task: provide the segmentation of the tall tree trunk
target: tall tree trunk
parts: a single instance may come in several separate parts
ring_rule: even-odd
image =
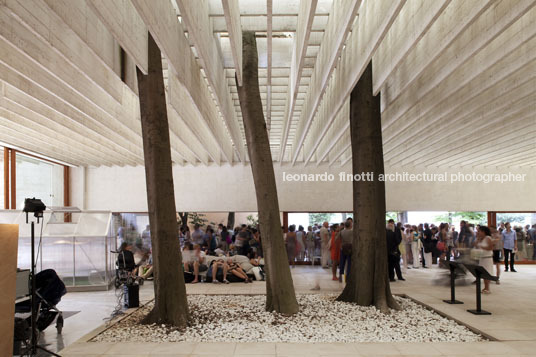
[[[369,172],[374,173],[374,180],[370,181],[361,180],[353,182],[354,238],[353,239],[352,268],[347,284],[337,300],[351,302],[366,306],[374,305],[383,312],[388,312],[390,308],[400,308],[392,296],[388,279],[388,263],[385,216],[386,209],[384,181],[378,180],[379,176],[384,174],[380,101],[380,95],[373,97],[372,80],[372,62],[370,62],[351,94],[350,105],[350,126],[352,153],[352,169],[354,173]]]
[[[182,227],[186,228],[188,225],[188,221],[189,213],[187,212],[180,212],[178,213],[180,220],[181,218],[181,227]]]
[[[232,229],[234,228],[235,220],[235,212],[229,212],[228,215],[227,223],[227,227],[231,227],[229,228]]]
[[[254,32],[244,31],[243,36],[243,87],[237,85],[245,132],[249,157],[255,186],[259,218],[259,225],[261,232],[266,271],[266,287],[267,293],[266,310],[287,314],[293,314],[299,311],[282,234],[277,192],[272,159],[267,131],[259,89],[258,74],[258,56]]]
[[[169,132],[160,49],[149,33],[149,62],[148,75],[144,75],[138,68],[137,72],[142,130],[148,206],[151,231],[154,274],[155,306],[145,320],[148,323],[164,323],[176,326],[186,326],[188,319],[188,308],[179,242],[177,238],[177,228]]]

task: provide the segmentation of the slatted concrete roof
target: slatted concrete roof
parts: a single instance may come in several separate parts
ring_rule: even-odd
[[[381,93],[385,165],[396,166],[536,166],[536,76],[536,0],[238,0],[0,0],[0,141],[76,165],[143,165],[143,158],[135,68],[147,70],[147,31],[151,32],[163,52],[173,161],[179,164],[205,165],[247,162],[247,152],[234,74],[241,80],[241,30],[257,31],[261,93],[274,161],[297,165],[344,164],[350,160],[349,117],[349,94],[370,59],[373,64],[375,93]]]

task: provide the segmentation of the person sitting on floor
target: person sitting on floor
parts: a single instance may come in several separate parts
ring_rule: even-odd
[[[199,245],[193,245],[188,242],[185,245],[183,252],[183,263],[185,272],[192,272],[193,268],[194,280],[190,283],[199,283],[199,273],[207,270],[208,268],[205,262],[206,258],[205,252],[201,250]]]
[[[221,283],[217,278],[218,271],[221,270],[223,278],[223,283],[228,284],[227,276],[229,269],[229,265],[225,262],[224,258],[212,256],[208,256],[206,257],[209,270],[207,276],[208,277],[212,278],[212,283],[217,284]]]
[[[233,256],[235,257],[229,258],[227,259],[228,271],[239,278],[244,280],[245,283],[251,283],[252,281],[247,275],[243,269],[241,268],[239,264],[234,262],[233,259],[238,256]],[[248,258],[244,256],[245,257],[247,261],[245,262],[249,264],[249,260]]]
[[[226,255],[225,254],[225,250],[223,249],[224,247],[223,243],[220,243],[217,248],[216,248],[214,252],[216,256]]]
[[[153,272],[153,268],[152,255],[150,250],[145,252],[144,256],[140,264],[139,265],[138,272],[138,276],[145,280],[152,280]]]

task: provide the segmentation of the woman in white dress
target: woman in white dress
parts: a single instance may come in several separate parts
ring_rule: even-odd
[[[493,246],[490,229],[486,226],[479,226],[477,233],[476,242],[475,247],[482,250],[479,259],[479,265],[486,269],[489,274],[493,276]],[[490,291],[490,280],[484,279],[485,288],[481,292],[489,295]]]
[[[417,226],[413,225],[410,230],[409,234],[412,240],[411,241],[411,247],[413,258],[413,268],[418,270],[420,261],[419,255],[422,248],[422,245],[419,232]]]

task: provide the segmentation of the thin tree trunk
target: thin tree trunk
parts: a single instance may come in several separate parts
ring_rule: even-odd
[[[229,228],[232,229],[234,228],[235,220],[235,212],[229,212],[228,215],[227,223],[227,227],[231,227]]]
[[[177,238],[177,227],[169,133],[160,50],[149,33],[149,75],[145,75],[137,69],[142,131],[149,216],[151,231],[154,274],[155,305],[153,309],[145,319],[146,323],[162,323],[185,327],[188,320],[188,308],[179,242]]]
[[[264,254],[266,273],[266,287],[267,293],[266,310],[287,314],[293,314],[299,311],[282,234],[277,192],[272,159],[267,131],[259,89],[258,74],[258,55],[256,45],[255,33],[247,31],[243,33],[243,86],[239,87],[237,83],[239,97],[247,143],[248,151],[256,192],[259,218],[259,225],[262,236],[262,246]]]
[[[181,218],[181,227],[185,227],[184,228],[188,227],[188,221],[189,213],[187,212],[180,212],[178,213],[180,220]]]
[[[351,94],[350,105],[350,124],[352,155],[352,169],[354,173],[369,172],[374,173],[374,180],[370,181],[361,180],[353,182],[354,223],[354,231],[352,261],[352,268],[347,284],[337,300],[351,302],[366,306],[374,305],[383,312],[388,312],[390,308],[400,308],[392,296],[388,279],[388,263],[385,216],[386,209],[384,181],[377,180],[384,173],[380,102],[380,95],[372,96],[372,61],[367,67]]]

